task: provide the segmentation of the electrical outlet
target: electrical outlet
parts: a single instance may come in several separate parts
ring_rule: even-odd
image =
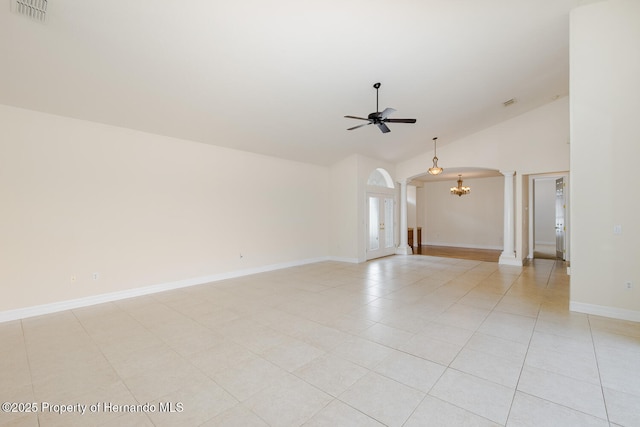
[[[241,259],[243,259],[243,255],[241,252],[239,255],[240,260]]]
[[[77,281],[77,276],[73,275],[72,275],[70,279],[71,283],[73,283]]]
[[[633,283],[630,281],[626,281],[625,284],[625,288],[626,290],[630,290],[633,289]]]
[[[100,276],[100,274],[96,272],[94,273],[93,273],[92,277],[94,281],[99,280]]]

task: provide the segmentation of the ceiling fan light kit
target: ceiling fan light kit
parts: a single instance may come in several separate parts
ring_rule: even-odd
[[[343,117],[348,118],[362,120],[369,122],[346,129],[348,130],[353,130],[365,126],[373,124],[377,126],[381,131],[383,133],[388,133],[390,130],[386,123],[415,123],[417,119],[394,119],[387,117],[396,111],[394,108],[387,108],[381,112],[379,110],[378,95],[378,91],[382,83],[377,82],[373,86],[376,90],[376,111],[369,114],[366,118],[348,115]]]

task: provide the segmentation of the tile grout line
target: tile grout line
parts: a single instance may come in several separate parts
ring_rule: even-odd
[[[591,324],[591,316],[587,314],[587,319],[589,326],[589,331],[591,339],[591,343],[593,348],[595,361],[598,374],[598,377],[600,385],[600,389],[603,401],[606,417],[607,415],[607,420],[610,424],[611,422],[609,415],[609,412],[607,404],[607,400],[604,391],[604,387],[602,383],[602,378],[600,370],[599,362],[598,357],[598,353],[593,335],[593,330]]]
[[[134,394],[121,376],[115,368],[112,363],[106,355],[101,347],[95,340],[93,336],[86,328],[83,322],[77,315],[74,309],[69,310],[76,320],[80,325],[91,341],[96,347],[104,359],[109,365],[119,380],[137,403],[142,404],[139,400]],[[143,325],[128,312],[117,305],[113,305],[123,312],[134,321],[140,324],[143,328],[148,329]],[[155,424],[151,418],[145,413],[145,417],[151,424],[155,426]],[[123,414],[113,418],[117,419],[124,416],[124,412]]]
[[[510,416],[512,411],[516,395],[518,392],[518,388],[523,370],[524,368],[531,344],[541,310],[541,305],[539,305],[529,340],[527,344],[527,350],[522,361],[522,365],[520,369],[520,373],[518,375],[518,379],[515,385],[513,394],[505,422],[505,426],[508,426]],[[516,279],[513,283],[514,283],[518,280]],[[522,274],[517,277],[521,277]]]
[[[25,355],[29,371],[30,385],[31,392],[33,397],[34,401],[36,400],[36,395],[35,391],[33,373],[31,360],[28,349],[26,336],[24,328],[24,319],[20,319],[20,326],[24,348]],[[40,411],[36,415],[36,419],[38,423],[38,426],[40,426],[40,415],[39,417]]]

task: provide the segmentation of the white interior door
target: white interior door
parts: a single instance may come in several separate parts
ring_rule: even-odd
[[[564,178],[558,178],[556,181],[556,192],[555,215],[556,219],[555,224],[556,246],[556,258],[559,259],[565,260],[565,231],[566,233],[565,218],[566,202],[564,188]]]
[[[369,213],[368,218],[367,259],[371,259],[380,257],[390,255],[395,253],[394,218],[394,198],[386,195],[378,195],[370,194],[368,197],[368,209]]]

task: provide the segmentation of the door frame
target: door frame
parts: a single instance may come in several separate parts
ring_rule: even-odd
[[[555,211],[555,215],[556,257],[565,260],[566,256],[566,224],[565,226],[566,216],[567,198],[565,193],[566,183],[564,177],[555,179],[555,192],[556,196]],[[559,232],[558,222],[559,218],[558,213],[558,209],[562,209],[561,223],[562,229],[560,233]],[[559,201],[558,193],[559,183],[561,183],[561,198],[562,206],[559,205]],[[559,250],[557,249],[561,246]]]
[[[368,261],[372,259],[378,258],[395,254],[397,246],[397,215],[398,217],[397,211],[398,203],[395,189],[390,189],[386,192],[384,188],[378,188],[375,190],[366,191],[365,198],[365,233],[364,237],[365,241],[365,260]],[[370,197],[378,197],[380,200],[391,199],[393,203],[393,217],[391,226],[393,231],[393,240],[390,247],[387,248],[383,247],[376,251],[380,253],[375,256],[370,258],[369,243],[370,218],[369,211],[369,203]],[[385,208],[380,208],[383,213]],[[385,224],[385,230],[389,225]]]
[[[537,179],[556,180],[562,177],[565,185],[564,190],[564,197],[566,201],[565,218],[565,233],[564,240],[565,260],[568,264],[570,261],[570,196],[569,172],[561,172],[557,173],[550,173],[529,175],[529,207],[528,211],[529,221],[529,250],[528,259],[534,259],[535,233],[535,180]]]

